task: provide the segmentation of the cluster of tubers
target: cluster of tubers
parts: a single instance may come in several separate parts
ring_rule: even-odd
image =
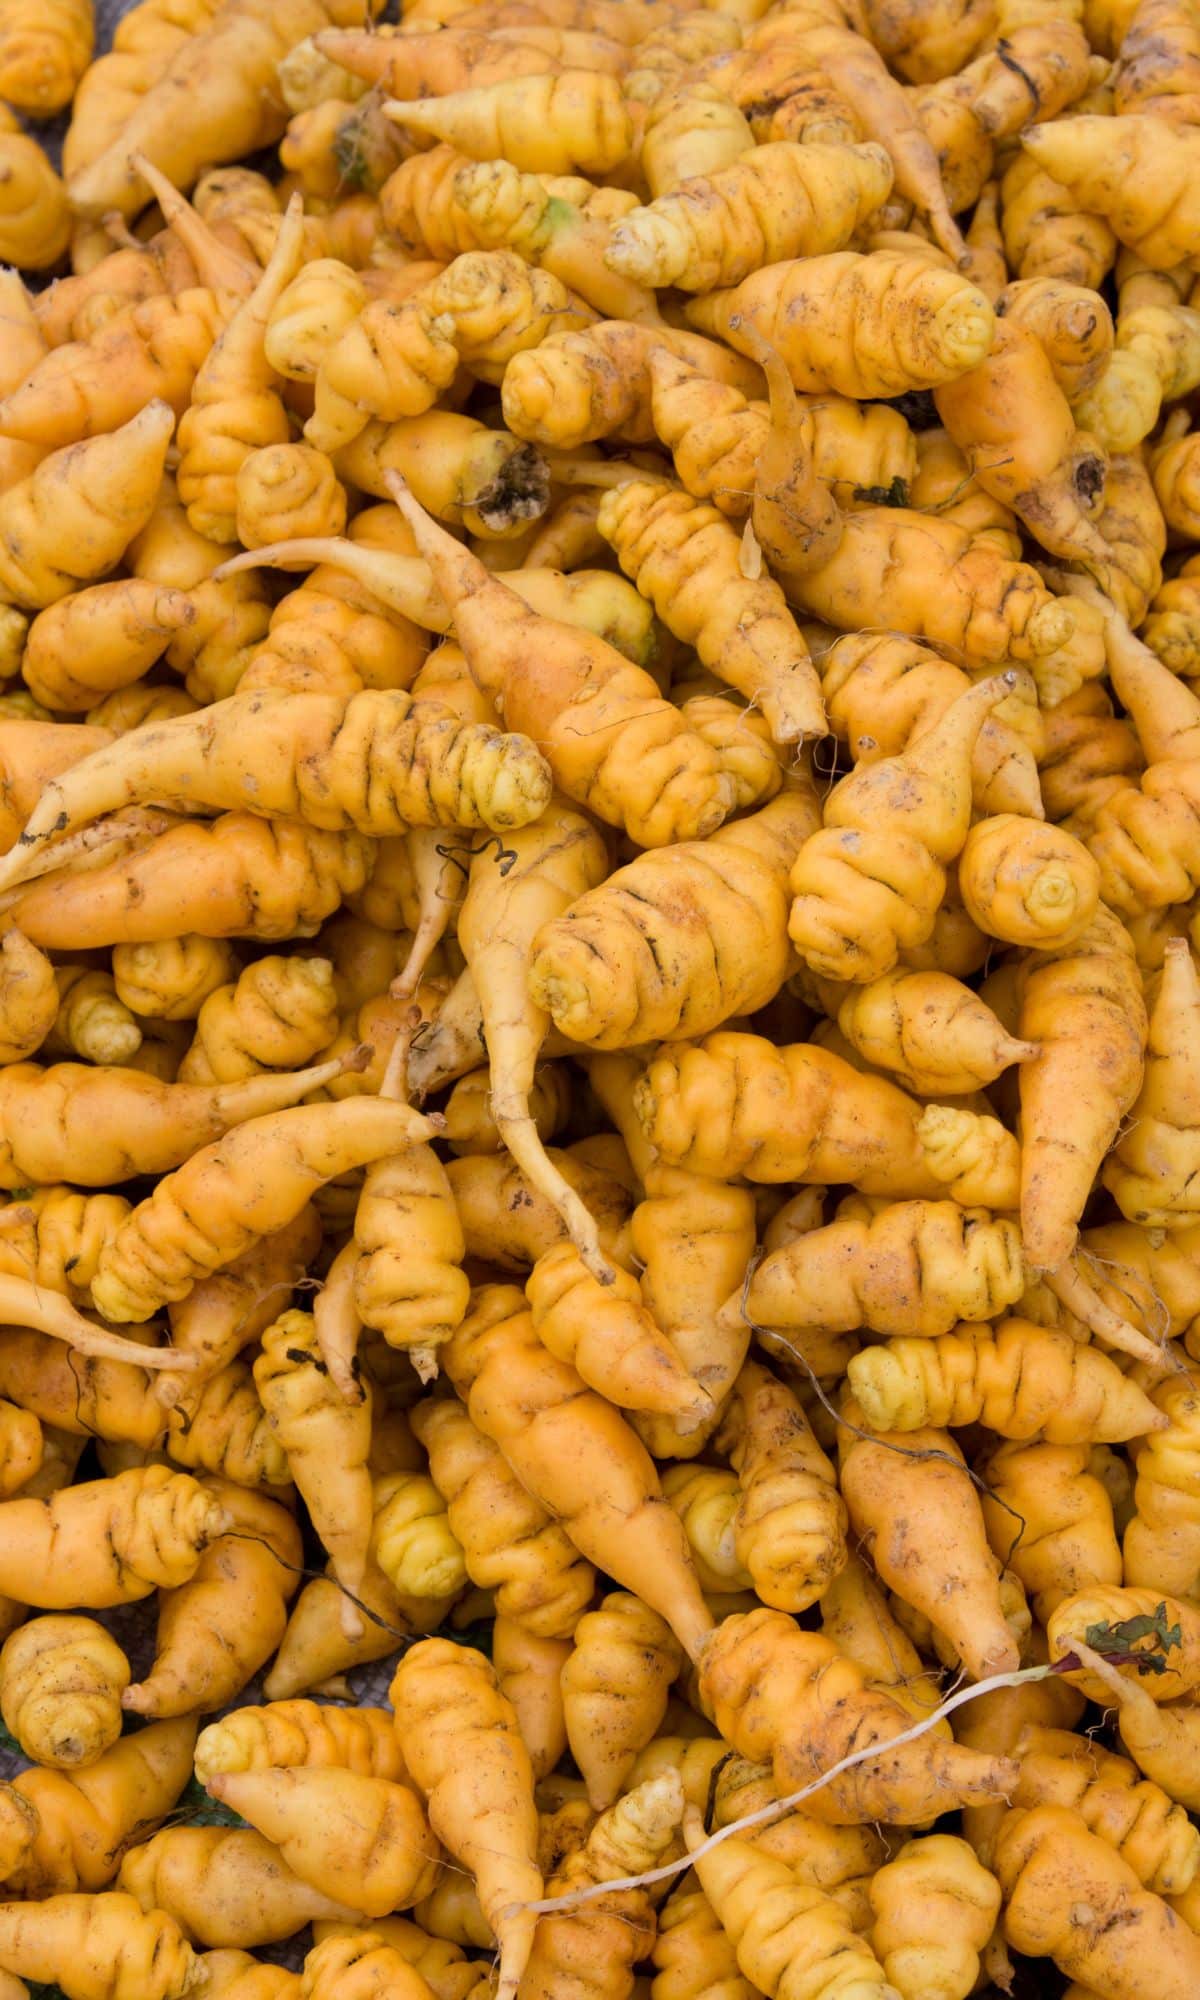
[[[70,2000],[954,2000],[1021,1990],[1085,2000],[1197,2000],[1200,1955],[1200,430],[1200,0],[406,0],[395,23],[371,0],[138,0],[95,61],[91,0],[0,0],[0,330],[0,1719],[19,1753],[0,1789],[0,2000],[49,1984]],[[155,1654],[138,1679],[122,1613],[154,1600]],[[25,126],[71,108],[59,175]],[[364,1700],[360,1670],[388,1662],[389,1706]]]

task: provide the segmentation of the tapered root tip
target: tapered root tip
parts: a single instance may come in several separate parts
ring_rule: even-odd
[[[713,1400],[700,1384],[694,1384],[690,1390],[682,1390],[673,1411],[666,1413],[671,1416],[680,1434],[686,1436],[701,1427],[715,1413]]]
[[[722,1306],[716,1314],[716,1324],[724,1330],[731,1331],[747,1325],[747,1317],[743,1307],[743,1292],[739,1289]]]
[[[211,574],[211,581],[220,581],[241,572],[259,567],[310,568],[324,561],[336,562],[338,556],[349,544],[342,538],[313,537],[267,544],[257,549],[240,552],[218,566]]]
[[[519,1907],[511,1916],[505,1916],[498,1921],[497,1932],[500,1942],[500,1952],[496,1992],[496,2000],[515,2000],[531,1954],[536,1916]]]
[[[174,1369],[169,1373],[163,1372],[158,1375],[152,1386],[153,1395],[166,1413],[175,1412],[182,1398],[184,1386],[176,1372],[183,1356],[176,1356]]]

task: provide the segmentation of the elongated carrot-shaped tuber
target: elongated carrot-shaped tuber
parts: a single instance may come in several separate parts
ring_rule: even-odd
[[[96,1305],[113,1319],[143,1319],[246,1251],[255,1238],[281,1229],[299,1213],[318,1185],[430,1134],[429,1123],[405,1105],[377,1098],[355,1097],[342,1103],[300,1107],[250,1122],[225,1139],[194,1153],[185,1166],[166,1177],[118,1230],[102,1256],[92,1288]],[[192,1219],[197,1214],[209,1217],[208,1230]]]
[[[633,1056],[617,1055],[595,1058],[588,1067],[591,1085],[623,1137],[645,1193],[631,1220],[630,1238],[639,1265],[642,1298],[691,1374],[709,1391],[715,1414],[690,1431],[661,1416],[633,1416],[632,1424],[655,1457],[690,1458],[701,1452],[726,1406],[749,1343],[749,1327],[722,1321],[720,1309],[745,1272],[756,1235],[753,1191],[747,1186],[711,1178],[661,1160],[648,1141],[637,1116],[634,1091],[642,1066]]]
[[[694,1653],[712,1624],[689,1560],[681,1524],[662,1496],[652,1461],[616,1409],[586,1388],[576,1371],[547,1352],[537,1339],[522,1293],[512,1286],[490,1286],[477,1293],[473,1309],[444,1351],[447,1374],[466,1397],[473,1422],[499,1445],[522,1483],[566,1528],[579,1551],[666,1618],[689,1653]]]
[[[500,1946],[498,2000],[513,2000],[531,1950],[536,1919],[534,1913],[516,1906],[539,1899],[543,1881],[536,1862],[537,1818],[533,1800],[533,1774],[513,1708],[500,1691],[492,1667],[481,1653],[433,1638],[414,1646],[402,1659],[388,1691],[412,1776],[426,1797],[431,1827],[475,1876],[480,1902]]]
[[[25,1771],[1,1796],[0,1812],[7,1818],[11,1807],[30,1809],[37,1824],[32,1841],[6,1875],[9,1892],[34,1899],[65,1892],[102,1890],[114,1877],[123,1849],[166,1817],[188,1775],[195,1738],[195,1721],[173,1720],[119,1739],[88,1767],[70,1772],[35,1768]]]
[[[138,1908],[167,1913],[198,1942],[219,1947],[259,1946],[289,1937],[313,1918],[354,1919],[356,1913],[303,1883],[282,1861],[274,1845],[249,1828],[187,1825],[167,1828],[127,1854],[118,1880]]]
[[[879,250],[866,257],[844,251],[766,267],[730,290],[717,291],[688,305],[687,318],[700,331],[742,349],[740,326],[751,327],[778,350],[798,390],[832,389],[851,397],[890,396],[954,379],[985,356],[993,339],[994,315],[983,294],[966,278],[919,258]]]
[[[474,159],[506,158],[523,170],[553,174],[611,172],[627,156],[633,141],[633,123],[616,79],[593,70],[566,71],[559,74],[517,78],[410,102],[392,100],[385,105],[386,114],[410,130],[449,142]]]
[[[992,1328],[968,1325],[932,1340],[905,1338],[869,1347],[850,1359],[848,1383],[871,1426],[897,1431],[982,1420],[1003,1439],[1045,1438],[1056,1443],[1125,1441],[1166,1427],[1146,1395],[1098,1346],[1078,1343],[1063,1331],[1008,1317]]]
[[[750,580],[741,573],[737,533],[717,510],[664,483],[636,479],[604,495],[597,524],[613,546],[622,565],[676,635],[692,645],[709,669],[762,711],[778,743],[824,733],[827,727],[819,680],[779,586],[768,576]]]
[[[1161,980],[1149,1021],[1149,1038],[1141,1090],[1132,1107],[1130,1130],[1121,1134],[1103,1169],[1103,1180],[1125,1217],[1148,1227],[1174,1229],[1190,1226],[1197,1218],[1192,1189],[1194,1169],[1191,1156],[1200,1109],[1200,1080],[1195,1071],[1194,1040],[1200,1018],[1200,996],[1195,965],[1188,943],[1180,937],[1167,940]]]
[[[406,34],[399,47],[363,28],[323,30],[314,38],[318,51],[341,69],[396,98],[439,96],[510,76],[552,74],[559,65],[586,67],[589,62],[616,75],[620,73],[619,45],[604,35],[537,21],[512,32],[475,26],[447,27],[435,33]]]
[[[303,200],[297,194],[289,204],[270,258],[252,294],[238,308],[196,373],[190,403],[179,425],[179,494],[195,530],[216,541],[236,541],[237,472],[254,449],[287,441],[289,430],[286,412],[273,387],[276,378],[263,349],[270,311],[299,268],[303,253]]]
[[[609,1808],[626,1785],[637,1758],[661,1727],[671,1682],[682,1666],[681,1649],[664,1620],[633,1595],[613,1592],[580,1622],[561,1677],[568,1741],[587,1785],[589,1801],[598,1812]]]
[[[203,1967],[175,1920],[158,1909],[144,1915],[134,1897],[121,1893],[63,1895],[38,1902],[0,1904],[0,1966],[37,1982],[61,1983],[70,2000],[162,2000],[180,2000],[206,1983]]]
[[[494,1442],[477,1428],[456,1399],[421,1402],[412,1412],[412,1427],[429,1454],[430,1472],[446,1503],[450,1528],[461,1545],[468,1575],[476,1587],[495,1590],[498,1615],[537,1638],[568,1638],[593,1595],[594,1573],[574,1547],[563,1528],[525,1491]]]
[[[776,1047],[762,1037],[722,1030],[693,1045],[665,1046],[654,1056],[632,1091],[633,1109],[646,1137],[666,1162],[718,1178],[742,1173],[755,1182],[809,1181],[821,1184],[852,1183],[875,1195],[919,1197],[936,1189],[916,1135],[916,1104],[886,1079],[853,1070],[842,1058],[810,1044]]]
[[[505,1145],[528,1179],[554,1205],[593,1274],[607,1281],[610,1268],[601,1250],[595,1224],[586,1207],[546,1155],[529,1108],[536,1066],[550,1023],[527,979],[533,941],[545,923],[560,916],[578,896],[596,888],[607,872],[607,844],[587,817],[563,803],[554,803],[537,825],[515,833],[505,845],[481,844],[470,865],[467,892],[459,913],[458,936],[480,1003],[491,1078],[491,1112]],[[439,1040],[435,1023],[428,1055],[433,1061]]]
[[[1013,509],[1044,548],[1063,557],[1087,558],[1093,564],[1104,555],[1104,543],[1091,516],[1102,496],[1106,464],[1094,440],[1079,431],[1041,343],[1031,330],[1004,318],[998,322],[992,351],[973,369],[937,389],[935,399],[939,415],[984,490]]]
[[[526,1285],[536,1333],[552,1354],[576,1367],[583,1379],[623,1410],[648,1410],[674,1417],[682,1431],[709,1415],[712,1408],[708,1395],[689,1374],[644,1306],[637,1278],[616,1270],[607,1289],[590,1274],[574,1245],[557,1245],[540,1257]]]
[[[287,1074],[262,1074],[232,1086],[169,1085],[133,1069],[101,1069],[66,1063],[44,1069],[32,1064],[11,1064],[0,1073],[0,1112],[6,1141],[0,1149],[0,1184],[10,1187],[55,1184],[69,1177],[78,1184],[104,1186],[115,1181],[168,1172],[237,1123],[284,1109],[361,1060],[357,1056]]]
[[[54,948],[78,950],[108,944],[168,942],[190,932],[206,938],[249,937],[271,942],[314,933],[344,900],[364,888],[378,850],[359,834],[325,832],[294,821],[268,821],[248,813],[230,813],[215,820],[170,826],[89,872],[60,871],[20,895],[12,918],[36,942]],[[52,861],[57,850],[51,845],[45,853]]]
[[[164,589],[147,580],[133,577],[78,592],[39,614],[30,627],[21,671],[26,684],[42,704],[63,713],[86,713],[104,694],[137,681],[166,649],[177,632],[194,622],[195,611],[184,592]]]
[[[338,1580],[353,1595],[361,1590],[373,1518],[372,1489],[367,1463],[370,1450],[372,1401],[369,1389],[355,1404],[346,1400],[319,1356],[312,1316],[289,1309],[262,1333],[262,1351],[254,1365],[254,1382]],[[348,1639],[361,1637],[362,1619],[350,1594],[343,1599],[342,1624]]]
[[[429,1145],[410,1144],[402,1151],[370,1165],[356,1209],[354,1242],[358,1253],[352,1276],[354,1309],[365,1325],[379,1329],[388,1344],[408,1354],[421,1380],[437,1373],[437,1352],[466,1311],[469,1287],[460,1267],[464,1251],[463,1236],[447,1174]]]
[[[24,1602],[55,1610],[81,1604],[95,1610],[137,1601],[160,1587],[173,1588],[191,1576],[206,1545],[229,1525],[230,1518],[217,1494],[187,1474],[152,1465],[61,1490],[47,1501],[17,1498],[2,1504],[3,1545],[0,1555],[0,1589]]]
[[[836,1219],[771,1252],[754,1271],[745,1292],[745,1314],[753,1323],[840,1332],[863,1326],[888,1334],[930,1338],[949,1332],[959,1320],[990,1320],[1020,1299],[1027,1281],[1018,1229],[1009,1219],[966,1210],[949,1201],[868,1202],[857,1196],[842,1202]],[[742,1293],[728,1300],[722,1316],[734,1319],[742,1314]]]
[[[437,1876],[439,1850],[417,1796],[410,1787],[387,1778],[343,1770],[303,1766],[293,1768],[216,1772],[207,1779],[207,1790],[275,1842],[285,1862],[303,1881],[372,1918],[406,1907],[429,1892]]]
[[[846,1754],[877,1745],[880,1753],[837,1778],[806,1801],[806,1814],[834,1825],[861,1825],[882,1818],[895,1825],[922,1825],[953,1804],[981,1804],[1005,1797],[1017,1768],[1004,1758],[972,1751],[930,1733],[918,1742],[888,1748],[909,1727],[910,1717],[886,1693],[868,1687],[864,1673],[829,1638],[801,1630],[787,1613],[764,1608],[726,1618],[705,1646],[700,1663],[700,1690],[722,1736],[749,1760],[770,1763],[780,1796],[825,1773]]]
[[[984,680],[959,696],[942,718],[895,758],[856,768],[826,799],[823,828],[805,842],[792,869],[793,904],[788,931],[811,969],[825,976],[865,984],[892,969],[902,949],[920,945],[929,937],[945,887],[944,867],[960,852],[968,834],[972,804],[972,755],[984,718],[1012,689],[1016,678],[1011,672]]]
[[[1118,918],[1102,903],[1083,937],[1054,951],[1030,953],[1018,974],[1022,1038],[1040,1045],[1040,1055],[1020,1068],[1022,1148],[1021,1224],[1025,1254],[1033,1266],[1054,1271],[1073,1250],[1078,1223],[1098,1170],[1141,1086],[1148,1027],[1142,985],[1132,941]]]
[[[352,1708],[326,1706],[304,1699],[243,1706],[205,1727],[196,1745],[195,1768],[203,1783],[214,1773],[264,1768],[331,1767],[402,1781],[407,1771],[393,1721],[387,1710],[372,1707]]]
[[[259,1672],[281,1641],[287,1624],[287,1605],[297,1586],[303,1550],[296,1522],[285,1504],[224,1480],[211,1480],[206,1489],[226,1506],[227,1528],[208,1545],[188,1580],[160,1594],[154,1657],[144,1679],[125,1690],[122,1706],[130,1712],[150,1716],[190,1715],[219,1708],[240,1695],[250,1677]]]
[[[781,1609],[800,1612],[820,1597],[846,1561],[846,1516],[833,1467],[813,1435],[799,1403],[789,1388],[756,1362],[747,1362],[738,1377],[719,1437],[739,1481],[739,1498],[733,1522],[734,1548],[762,1601]]]
[[[221,329],[226,301],[203,286],[194,286],[174,296],[153,296],[112,315],[89,340],[73,341],[51,350],[21,385],[0,399],[0,435],[51,449],[117,429],[157,396],[179,413],[186,409],[197,371]]]
[[[619,658],[602,640],[529,612],[518,597],[420,510],[401,482],[392,481],[396,500],[454,616],[456,634],[479,686],[502,703],[507,724],[518,729],[524,721],[535,732],[561,790],[610,823],[624,826],[641,845],[662,845],[673,839],[700,837],[716,829],[732,804],[732,779],[718,772],[716,757],[663,698],[648,675]]]
[[[859,1428],[841,1431],[841,1482],[851,1527],[883,1583],[932,1622],[974,1680],[1016,1670],[1020,1663],[1017,1643],[1005,1619],[1000,1587],[1001,1566],[988,1545],[981,1505],[960,1450],[948,1432],[926,1428],[902,1436],[865,1430],[858,1407],[851,1400],[843,1408],[848,1423]],[[905,1507],[898,1512],[890,1503],[897,1441],[915,1453],[904,1463]]]
[[[798,773],[777,797],[751,817],[736,820],[704,841],[645,853],[575,900],[563,913],[542,924],[534,940],[529,989],[563,1033],[596,1049],[622,1048],[657,1039],[673,1040],[707,1033],[732,1015],[753,1012],[777,993],[788,968],[784,937],[789,869],[803,839],[816,828],[818,805],[810,780]]]
[[[635,209],[617,224],[605,259],[612,270],[653,287],[676,285],[697,293],[737,284],[755,269],[797,257],[841,251],[886,199],[892,184],[891,165],[882,147],[800,146],[784,141],[757,147],[709,178],[694,176],[644,209]]]
[[[168,443],[174,426],[174,413],[166,403],[155,400],[115,432],[65,447],[42,461],[27,478],[0,495],[0,601],[40,610],[113,568],[151,515],[158,493]]]
[[[47,789],[7,866],[15,872],[31,845],[146,796],[186,800],[192,809],[233,810],[246,807],[262,815],[295,818],[328,831],[355,830],[374,839],[395,836],[414,824],[517,826],[539,817],[550,797],[546,763],[530,741],[477,724],[462,724],[440,705],[420,704],[397,690],[364,690],[350,698],[265,691],[230,697],[197,713],[134,731],[77,768],[67,789]]]

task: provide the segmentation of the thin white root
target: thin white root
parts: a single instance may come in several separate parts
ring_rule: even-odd
[[[1055,1270],[1043,1274],[1043,1283],[1064,1307],[1091,1330],[1097,1339],[1153,1366],[1161,1366],[1162,1348],[1106,1304],[1084,1276],[1075,1259],[1071,1258]]]
[[[511,1906],[500,1915],[507,1917],[522,1911],[544,1914],[565,1912],[611,1894],[667,1881],[690,1870],[697,1858],[717,1848],[724,1840],[768,1824],[798,1807],[845,1772],[924,1736],[946,1717],[986,1694],[1057,1675],[1054,1665],[1041,1665],[992,1676],[961,1688],[913,1726],[884,1744],[876,1743],[846,1756],[804,1787],[718,1829],[690,1853],[645,1873],[610,1880],[563,1896]],[[1073,1642],[1072,1650],[1084,1654]]]

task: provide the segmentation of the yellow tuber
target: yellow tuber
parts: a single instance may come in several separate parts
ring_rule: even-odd
[[[967,279],[923,259],[879,250],[868,256],[844,251],[766,266],[731,290],[716,291],[687,307],[688,322],[709,336],[724,337],[741,352],[740,326],[744,324],[776,347],[799,390],[833,390],[852,398],[888,397],[949,381],[977,365],[992,345],[995,321],[986,297]]]
[[[648,287],[677,286],[696,293],[735,285],[761,267],[842,250],[886,199],[892,184],[892,165],[881,146],[847,147],[779,142],[755,148],[709,178],[693,176],[646,208],[633,210],[616,224],[605,259],[610,268]]]
[[[340,1769],[306,1766],[214,1772],[205,1780],[211,1796],[231,1807],[277,1845],[283,1861],[300,1880],[369,1917],[412,1905],[431,1889],[438,1867],[438,1849],[417,1796],[409,1787],[389,1779]]]
[[[911,1718],[885,1694],[866,1687],[864,1674],[829,1639],[803,1631],[783,1612],[761,1608],[726,1618],[708,1642],[701,1659],[700,1690],[722,1736],[752,1762],[770,1761],[779,1794],[785,1795],[824,1774],[843,1757],[878,1744],[880,1756],[867,1759],[814,1794],[807,1810],[815,1819],[835,1825],[861,1825],[880,1818],[894,1824],[922,1825],[953,1804],[979,1804],[1005,1797],[1015,1777],[1015,1766],[1003,1757],[970,1750],[930,1734],[919,1742],[888,1750],[888,1744],[907,1729]]]
[[[1161,1413],[1103,1350],[1074,1341],[1068,1333],[1019,1318],[1004,1318],[995,1325],[966,1325],[933,1339],[899,1339],[869,1347],[852,1357],[847,1368],[849,1383],[870,1424],[897,1431],[947,1425],[956,1428],[978,1420],[1003,1439],[1043,1439],[1053,1444],[1120,1442],[1164,1429]]]
[[[645,1307],[636,1277],[616,1270],[608,1287],[591,1275],[575,1245],[559,1244],[542,1254],[525,1285],[535,1334],[554,1356],[576,1368],[582,1379],[624,1411],[649,1410],[669,1416],[685,1431],[711,1413],[711,1401],[702,1387],[692,1378]]]
[[[801,1612],[822,1595],[846,1559],[846,1512],[838,1493],[834,1468],[813,1435],[800,1404],[791,1390],[757,1362],[747,1362],[740,1372],[717,1440],[728,1454],[738,1481],[738,1499],[732,1522],[733,1545],[738,1562],[749,1574],[760,1601],[777,1609]]]
[[[1165,2000],[1184,2000],[1200,1978],[1200,1940],[1159,1897],[1142,1888],[1133,1869],[1068,1807],[1047,1804],[1007,1816],[995,1850],[995,1871],[1005,1898],[1004,1932],[1012,1947],[1030,1957],[1052,1957],[1062,1972],[1114,2000],[1136,2000],[1151,1967],[1154,1992]]]
[[[645,853],[578,898],[537,932],[529,973],[530,989],[564,1035],[597,1049],[619,1048],[704,1034],[735,1013],[752,1013],[777,993],[789,965],[784,939],[788,871],[802,840],[815,829],[816,803],[811,783],[798,776],[757,813],[719,829],[705,841]]]
[[[113,1638],[92,1620],[76,1616],[51,1616],[33,1620],[11,1635],[0,1650],[0,1709],[6,1726],[33,1762],[67,1770],[94,1763],[121,1734],[121,1695],[130,1678],[129,1663]]]
[[[747,579],[740,568],[737,536],[719,512],[670,487],[643,479],[619,486],[603,497],[597,526],[612,544],[625,571],[651,600],[669,629],[691,646],[715,675],[761,709],[777,743],[824,733],[826,725],[818,678],[778,585],[770,578]]]
[[[979,1976],[979,1958],[999,1918],[1000,1886],[964,1840],[944,1834],[914,1840],[874,1874],[869,1890],[873,1919],[870,1939],[886,1976],[904,2000],[965,2000]]]
[[[406,1652],[391,1683],[390,1697],[413,1779],[424,1794],[433,1831],[474,1875],[480,1903],[500,1947],[499,2000],[512,2000],[530,1955],[536,1919],[532,1913],[516,1906],[539,1898],[543,1882],[536,1863],[537,1817],[533,1803],[533,1775],[512,1706],[499,1691],[493,1669],[481,1653],[432,1638]]]
[[[1021,1297],[1026,1282],[1020,1235],[1012,1222],[945,1201],[897,1201],[878,1205],[853,1197],[841,1205],[837,1219],[768,1255],[753,1273],[745,1290],[745,1315],[770,1327],[843,1332],[866,1325],[878,1333],[927,1338],[950,1332],[957,1321],[994,1319]],[[723,1309],[730,1317],[743,1311],[740,1291]]]
[[[1019,1578],[1041,1623],[1046,1624],[1061,1601],[1081,1590],[1116,1584],[1121,1580],[1122,1564],[1109,1492],[1092,1466],[1093,1452],[1090,1446],[1016,1442],[1002,1445],[986,1461],[983,1469],[988,1490],[982,1494],[985,1523],[993,1550]]]
[[[144,1914],[133,1897],[122,1892],[93,1896],[75,1894],[51,1897],[42,1902],[0,1904],[0,1967],[37,1981],[61,1984],[69,2000],[178,2000],[204,1985],[204,1970],[174,1920],[159,1909]]]
[[[499,1445],[520,1482],[563,1524],[580,1552],[665,1618],[688,1652],[693,1654],[712,1625],[688,1557],[683,1529],[662,1495],[652,1461],[617,1411],[588,1389],[574,1370],[548,1353],[537,1340],[522,1294],[513,1287],[491,1286],[477,1292],[472,1309],[443,1352],[448,1375],[466,1399],[472,1420]]]
[[[1100,869],[1082,843],[1066,830],[1009,813],[975,822],[959,857],[958,882],[967,913],[984,933],[1009,943],[1043,949],[1068,945],[1083,934],[1096,914],[1100,890]]]
[[[535,1638],[558,1639],[571,1635],[592,1597],[595,1577],[564,1531],[523,1487],[492,1440],[477,1428],[456,1399],[418,1403],[412,1414],[413,1431],[429,1453],[430,1472],[446,1503],[450,1527],[462,1548],[468,1575],[477,1587],[494,1590],[498,1615],[527,1629]]]
[[[634,1595],[611,1592],[576,1627],[574,1646],[562,1670],[562,1691],[568,1744],[585,1780],[591,1805],[599,1812],[612,1805],[626,1784],[637,1758],[661,1729],[670,1686],[682,1663],[681,1650],[665,1621]]]
[[[929,937],[945,887],[945,866],[958,855],[968,834],[972,800],[971,757],[985,716],[1011,692],[1016,677],[1010,673],[985,680],[961,694],[940,719],[896,757],[860,767],[839,782],[825,802],[823,827],[805,842],[792,868],[793,902],[788,931],[806,963],[821,976],[865,984],[891,970],[902,949],[919,946]]]
[[[285,1631],[287,1601],[295,1591],[302,1550],[298,1529],[288,1509],[278,1501],[223,1480],[209,1480],[206,1490],[226,1508],[226,1529],[205,1549],[190,1579],[160,1594],[155,1657],[145,1679],[126,1690],[122,1705],[132,1712],[154,1716],[169,1716],[219,1708],[236,1696],[276,1649]]]
[[[258,1238],[283,1228],[298,1215],[318,1184],[391,1153],[427,1132],[427,1123],[405,1105],[366,1097],[335,1104],[309,1106],[262,1121],[253,1120],[223,1141],[201,1149],[176,1173],[167,1175],[119,1229],[102,1256],[92,1290],[98,1308],[114,1320],[147,1318],[164,1303],[184,1298],[195,1283],[232,1262]],[[207,1236],[191,1217],[195,1207],[212,1216],[215,1226]]]
[[[113,433],[82,441],[50,454],[24,479],[0,494],[0,600],[40,611],[113,568],[149,519],[156,498],[175,415],[166,403],[155,400]]]
[[[842,1432],[840,1478],[851,1527],[882,1582],[927,1619],[953,1648],[969,1677],[978,1680],[1016,1670],[1020,1663],[1017,1645],[1004,1613],[1000,1584],[1000,1565],[988,1545],[981,1506],[961,1452],[948,1432],[930,1427],[899,1434],[859,1429]],[[895,1445],[913,1455],[902,1460],[905,1500],[899,1511],[889,1500],[897,1474]],[[850,1425],[857,1425],[863,1414],[851,1400],[843,1411]]]
[[[371,1399],[368,1391],[358,1403],[345,1401],[319,1354],[312,1316],[290,1309],[262,1333],[262,1352],[254,1365],[254,1379],[268,1417],[285,1452],[289,1466],[332,1563],[336,1580],[346,1588],[342,1622],[348,1638],[361,1636],[361,1618],[352,1598],[361,1590],[373,1518],[371,1482],[367,1467],[371,1438]]]
[[[1200,1017],[1200,985],[1190,947],[1184,939],[1170,938],[1166,944],[1162,976],[1150,1015],[1149,1038],[1141,1089],[1132,1106],[1130,1131],[1121,1134],[1101,1173],[1126,1218],[1148,1227],[1184,1228],[1195,1220],[1191,1189],[1194,1170],[1188,1153],[1200,1106],[1192,1055],[1193,1036]]]

